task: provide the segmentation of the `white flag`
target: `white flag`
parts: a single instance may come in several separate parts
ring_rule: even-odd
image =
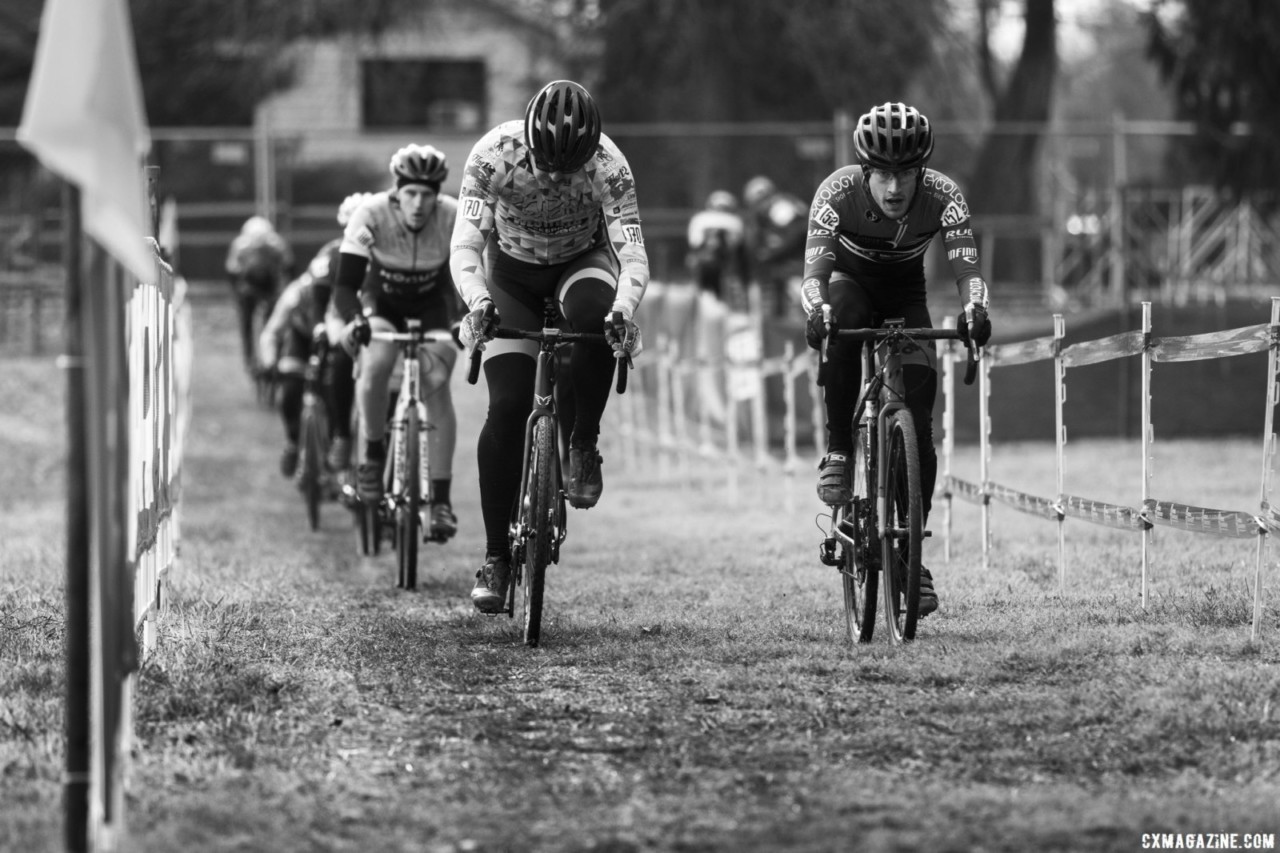
[[[149,232],[143,161],[150,149],[150,135],[145,113],[127,0],[47,0],[41,21],[34,68],[17,137],[50,170],[81,189],[83,230],[143,282],[155,278],[155,261],[145,239]]]

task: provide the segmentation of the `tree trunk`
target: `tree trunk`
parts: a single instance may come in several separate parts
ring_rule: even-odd
[[[1054,0],[1024,0],[1026,27],[1022,51],[1011,76],[996,101],[994,117],[996,124],[985,140],[967,191],[977,230],[997,236],[995,253],[991,259],[994,281],[1023,286],[1041,285],[1040,262],[1038,178],[1039,154],[1050,113],[1053,87],[1058,63],[1055,43],[1056,27]],[[1019,122],[1017,127],[1002,130],[1001,123]]]

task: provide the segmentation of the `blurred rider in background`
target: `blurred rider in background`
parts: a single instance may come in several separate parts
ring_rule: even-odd
[[[932,327],[926,289],[924,253],[940,231],[963,307],[958,318],[958,329],[973,345],[984,346],[991,335],[988,288],[982,276],[967,203],[953,179],[927,167],[935,143],[928,118],[903,103],[884,103],[861,116],[853,134],[858,163],[837,169],[818,186],[809,213],[802,293],[808,344],[817,350],[833,328],[871,328],[890,318],[902,318],[908,328]],[[833,339],[829,347],[824,396],[828,438],[827,452],[821,463],[817,494],[824,503],[835,507],[852,501],[850,470],[854,440],[852,419],[863,381],[860,343]],[[904,355],[902,371],[907,405],[915,425],[920,461],[924,518],[926,525],[936,480],[937,460],[932,434],[932,414],[937,389],[936,346],[930,341]],[[922,567],[919,615],[937,610],[938,601],[931,574]]]
[[[429,145],[409,145],[395,152],[389,164],[395,187],[366,198],[352,214],[343,234],[333,300],[343,325],[340,343],[350,356],[358,356],[356,403],[364,440],[357,472],[357,490],[362,501],[375,502],[382,499],[390,382],[399,352],[395,343],[371,340],[371,331],[406,331],[405,319],[418,318],[423,330],[448,337],[459,310],[458,298],[449,275],[449,244],[458,210],[458,200],[440,191],[449,171],[444,153]],[[428,417],[427,455],[431,475],[429,538],[445,542],[457,532],[457,520],[451,505],[452,462],[456,443],[456,417],[449,382],[458,351],[451,337],[447,341],[424,344],[420,360],[421,386]],[[365,279],[372,262],[374,274]]]
[[[255,315],[261,305],[264,320],[271,312],[281,289],[292,274],[294,261],[291,247],[264,216],[252,216],[243,224],[240,232],[230,244],[225,262],[225,268],[235,296],[244,365],[252,376],[266,366],[256,356],[254,335]]]
[[[762,313],[768,316],[782,316],[788,313],[796,297],[789,289],[790,283],[803,262],[808,208],[799,198],[778,188],[773,180],[762,174],[745,183],[743,194],[746,215],[748,252],[752,267],[752,276],[759,288]]]
[[[592,96],[578,83],[561,79],[547,84],[529,101],[523,120],[508,121],[492,129],[475,144],[468,159],[460,193],[461,210],[452,241],[452,275],[469,310],[461,325],[461,338],[468,347],[485,340],[496,324],[523,330],[543,328],[545,298],[554,296],[568,331],[604,333],[609,343],[572,343],[567,370],[562,371],[556,400],[562,428],[570,437],[566,497],[575,508],[594,507],[604,488],[597,445],[600,422],[611,388],[616,358],[639,352],[639,332],[632,318],[648,284],[649,270],[640,224],[633,173],[618,147],[601,132],[600,112]],[[480,491],[486,534],[486,554],[471,595],[481,612],[500,613],[505,601],[511,558],[507,524],[520,487],[525,424],[531,411],[538,344],[532,341],[497,339],[485,345],[483,366],[489,393],[489,410],[478,440]],[[492,238],[497,248],[485,256]]]
[[[299,456],[299,439],[306,370],[315,336],[324,334],[324,316],[330,303],[338,244],[336,238],[321,248],[301,276],[293,280],[280,295],[259,337],[259,356],[264,366],[273,371],[280,384],[280,408],[286,439],[280,462],[281,474],[289,479],[296,473]]]
[[[715,190],[709,194],[704,209],[694,214],[690,219],[687,230],[687,264],[698,287],[724,301],[729,301],[728,286],[731,282],[739,286],[745,285],[747,274],[747,264],[744,220],[738,211],[738,202],[732,193],[724,190]]]
[[[350,464],[352,443],[351,433],[355,394],[354,360],[342,346],[334,346],[329,354],[329,398],[331,429],[331,442],[326,466],[333,472],[344,472]],[[354,212],[373,193],[353,193],[344,198],[337,211],[337,222],[344,230]],[[340,341],[344,324],[334,302],[330,300],[325,316],[325,322],[328,340],[336,344]],[[328,243],[322,251],[328,250],[330,254],[330,272],[335,278],[340,260],[340,249],[342,238],[338,237]],[[371,273],[366,272],[366,282]]]

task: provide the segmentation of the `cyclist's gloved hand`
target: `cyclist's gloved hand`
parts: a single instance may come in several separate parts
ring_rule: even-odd
[[[827,337],[830,331],[825,317],[830,311],[823,311],[830,306],[823,305],[811,311],[808,315],[806,323],[806,341],[809,347],[817,350],[821,349],[823,340]],[[834,327],[833,321],[830,326]]]
[[[980,347],[985,346],[992,334],[992,327],[985,306],[970,302],[959,315],[957,319],[957,328],[960,333],[962,340],[971,341],[976,346]]]
[[[621,358],[628,357],[633,358],[642,352],[643,346],[640,329],[634,322],[621,311],[615,309],[606,316],[604,324],[604,333],[608,342],[615,352],[615,357]]]
[[[368,344],[371,339],[371,329],[367,318],[360,314],[347,323],[341,334],[340,343],[345,352],[354,359],[360,347]]]
[[[488,299],[484,299],[477,308],[471,311],[462,319],[458,334],[459,341],[468,349],[474,348],[478,344],[490,339],[492,331],[500,322],[500,318],[494,303]]]
[[[327,343],[327,328],[324,322],[320,322],[313,327],[311,339],[313,344]]]

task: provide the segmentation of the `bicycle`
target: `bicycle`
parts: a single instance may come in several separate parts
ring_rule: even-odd
[[[558,329],[559,311],[554,297],[544,302],[544,326],[539,332],[495,327],[490,334],[495,338],[532,340],[538,343],[532,412],[526,422],[521,483],[510,521],[511,569],[505,609],[499,612],[515,617],[515,590],[518,585],[523,591],[522,603],[524,640],[529,647],[537,646],[540,640],[546,569],[550,563],[558,563],[561,546],[567,536],[566,497],[563,484],[559,422],[554,399],[558,354],[562,347],[578,341],[604,343],[606,338],[604,334],[571,332]],[[625,392],[630,358],[619,358],[616,390],[620,394]],[[475,385],[479,374],[481,345],[472,350],[468,382]]]
[[[891,643],[900,644],[914,639],[918,622],[922,542],[929,535],[923,526],[923,497],[915,422],[906,405],[902,373],[902,353],[923,340],[964,340],[956,329],[906,328],[902,319],[887,319],[882,327],[834,331],[823,343],[819,357],[819,384],[823,383],[829,338],[861,342],[863,386],[853,414],[854,444],[851,472],[853,499],[847,505],[833,507],[820,549],[821,562],[840,569],[849,642],[869,643],[874,633],[877,589],[881,583],[885,620]],[[977,350],[967,342],[966,386],[972,383],[976,374]]]
[[[419,362],[420,349],[425,343],[454,342],[451,335],[424,331],[418,319],[406,319],[406,332],[373,331],[370,339],[395,343],[399,347],[401,362],[401,382],[388,423],[389,446],[384,471],[384,491],[382,500],[372,504],[361,499],[351,483],[344,486],[344,500],[354,511],[361,555],[378,555],[384,529],[393,532],[392,545],[397,554],[397,587],[408,590],[417,588],[418,541],[446,541],[432,532],[429,518],[431,487],[428,456],[424,447],[428,431],[433,428],[428,422],[425,404],[421,397]]]
[[[304,376],[303,400],[299,432],[299,460],[297,483],[306,505],[307,517],[312,531],[319,528],[321,503],[335,492],[333,477],[327,466],[327,457],[331,439],[331,431],[324,384],[324,375],[328,362],[329,344],[323,326],[319,326],[313,336],[311,348]]]

